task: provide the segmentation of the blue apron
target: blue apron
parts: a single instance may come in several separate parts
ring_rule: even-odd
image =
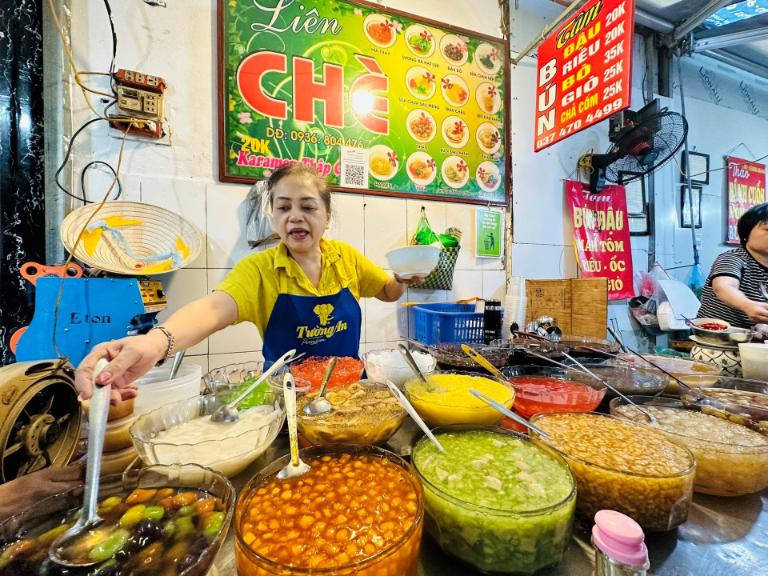
[[[290,349],[295,349],[299,352],[304,352],[309,356],[346,356],[358,358],[362,318],[359,304],[345,283],[338,267],[340,260],[333,263],[334,270],[342,286],[341,290],[335,294],[326,296],[304,296],[287,294],[287,280],[285,271],[278,271],[280,290],[265,330],[263,352],[265,363],[270,364]]]

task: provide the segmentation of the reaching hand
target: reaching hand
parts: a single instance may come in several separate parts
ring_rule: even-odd
[[[0,485],[0,519],[22,511],[44,498],[75,488],[83,484],[84,460],[74,464],[64,467],[51,466],[42,470],[25,475]]]
[[[134,381],[149,371],[164,355],[167,348],[167,341],[164,335],[155,330],[145,335],[128,337],[115,341],[105,342],[94,347],[90,354],[81,362],[76,371],[76,386],[83,400],[91,397],[93,384],[92,379],[93,371],[99,359],[106,358],[109,362],[105,369],[99,374],[96,385],[112,384],[112,402],[134,398],[137,394],[137,388],[133,385]]]
[[[752,322],[757,323],[768,323],[768,303],[752,301],[743,310]]]

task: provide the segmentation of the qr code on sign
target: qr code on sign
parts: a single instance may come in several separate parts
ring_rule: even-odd
[[[368,150],[351,147],[341,147],[341,171],[340,184],[342,187],[355,188],[367,188],[368,182]]]
[[[345,185],[350,186],[363,186],[366,184],[365,179],[365,165],[353,164],[347,164],[344,168],[344,177],[343,177]]]

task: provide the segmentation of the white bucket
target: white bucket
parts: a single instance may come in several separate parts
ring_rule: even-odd
[[[135,401],[134,414],[139,415],[163,406],[170,403],[191,398],[200,394],[202,370],[199,364],[191,363],[181,365],[176,376],[173,380],[169,380],[171,366],[171,362],[167,362],[164,366],[153,368],[143,377],[135,382],[138,389],[138,395]]]
[[[741,360],[742,373],[744,378],[768,382],[768,344],[762,343],[741,343],[739,346],[739,352]]]

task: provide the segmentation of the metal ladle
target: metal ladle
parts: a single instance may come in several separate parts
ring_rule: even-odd
[[[296,401],[296,395],[295,384],[292,376],[289,371],[283,378],[283,389],[289,434],[290,448],[290,462],[278,472],[277,478],[284,480],[305,474],[310,470],[310,466],[303,462],[299,455],[297,424]]]
[[[550,439],[548,434],[538,427],[534,425],[527,420],[486,395],[474,389],[470,389],[469,392],[473,395],[486,403],[504,415],[533,431],[546,439]]]
[[[655,416],[647,410],[636,403],[626,395],[610,384],[603,378],[599,377],[567,353],[563,353],[563,355],[576,365],[584,372],[601,383],[612,391],[626,402],[630,404],[643,414],[654,425],[658,423],[658,422]]]
[[[563,355],[574,363],[574,365],[567,365],[543,355],[529,351],[530,354],[558,366],[569,370],[578,369],[587,375],[600,382],[605,386],[627,402],[635,407],[648,418],[651,423],[656,424],[657,420],[651,413],[638,405],[629,398],[606,381],[593,373],[567,353],[562,352]]]
[[[679,387],[688,391],[693,392],[693,389],[683,381],[644,356],[635,351],[628,347],[625,349],[632,354],[638,357],[644,361],[673,380],[677,383]],[[700,395],[698,391],[694,391],[698,395]]]
[[[331,357],[325,370],[318,395],[305,405],[303,410],[306,415],[311,416],[318,416],[330,412],[333,408],[331,404],[324,396],[327,385],[331,377],[337,362],[337,357]]]
[[[412,355],[406,346],[402,344],[398,344],[398,348],[409,366],[413,372],[422,382],[427,390],[431,391],[435,390],[433,385],[429,383],[427,379],[421,371]]]
[[[295,360],[299,356],[293,356],[297,353],[295,349],[291,349],[273,363],[273,365],[262,373],[260,377],[253,383],[239,396],[233,401],[216,409],[211,416],[211,420],[215,422],[232,423],[239,421],[239,413],[236,406],[264,381],[275,372],[291,361]]]
[[[103,449],[111,396],[111,385],[97,386],[96,381],[99,375],[110,362],[103,358],[97,362],[92,375],[93,391],[89,406],[88,421],[89,419],[85,486],[83,507],[75,524],[53,541],[49,549],[49,555],[52,561],[58,564],[69,567],[86,567],[98,563],[89,559],[85,562],[76,562],[66,555],[68,549],[102,522],[97,512],[100,474]]]

